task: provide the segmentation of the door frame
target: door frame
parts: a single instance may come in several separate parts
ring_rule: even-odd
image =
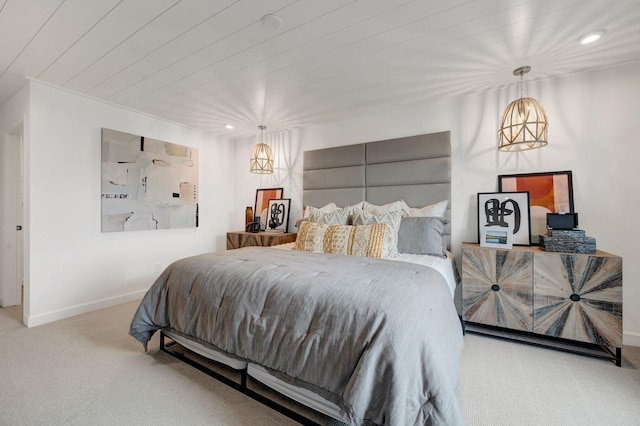
[[[2,280],[2,306],[25,305],[22,297],[24,289],[26,299],[25,259],[26,249],[24,232],[25,212],[25,197],[24,136],[23,127],[21,123],[14,131],[4,134],[4,171],[0,179],[6,196],[3,201],[3,213],[4,243],[7,248],[3,249],[1,263],[3,267]],[[21,231],[17,230],[18,225],[22,227]]]

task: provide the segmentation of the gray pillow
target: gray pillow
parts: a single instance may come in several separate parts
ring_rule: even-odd
[[[447,255],[445,247],[443,234],[445,225],[450,221],[446,218],[440,217],[402,217],[398,233],[398,252],[410,254],[426,254],[446,258]]]

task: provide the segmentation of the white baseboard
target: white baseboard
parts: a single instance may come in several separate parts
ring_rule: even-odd
[[[26,320],[26,327],[32,327],[71,317],[77,315],[94,311],[139,299],[145,294],[147,290],[140,290],[135,292],[91,302],[85,304],[77,305],[50,312],[29,316]]]
[[[628,332],[624,332],[623,335],[623,344],[626,345],[640,347],[640,333]]]

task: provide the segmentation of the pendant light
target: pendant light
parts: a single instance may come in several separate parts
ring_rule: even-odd
[[[268,145],[264,143],[264,131],[267,126],[261,125],[257,128],[260,129],[260,142],[254,147],[250,157],[250,172],[260,174],[273,174],[273,165],[274,163],[272,150]]]
[[[498,134],[499,138],[499,145],[498,150],[509,152],[529,150],[542,147],[548,144],[547,135],[548,121],[543,107],[536,99],[523,97],[523,76],[532,69],[528,66],[523,66],[513,71],[513,75],[520,76],[520,98],[510,103],[503,113]]]

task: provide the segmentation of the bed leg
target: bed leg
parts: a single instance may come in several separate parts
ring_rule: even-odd
[[[620,347],[621,348],[616,348],[616,366],[621,367],[622,361],[622,348]]]
[[[240,385],[242,389],[246,390],[247,388],[247,370],[245,367],[245,369],[241,371],[241,380]]]

